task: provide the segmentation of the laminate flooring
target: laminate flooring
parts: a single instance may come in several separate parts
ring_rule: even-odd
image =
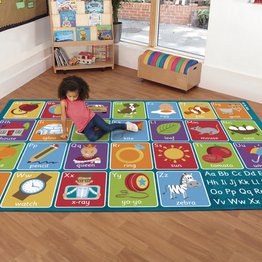
[[[98,212],[61,213],[35,212],[0,212],[0,261],[46,261],[50,262],[65,261],[95,261],[99,262],[106,261],[158,261],[186,261],[190,262],[199,261],[257,262],[262,260],[262,210],[231,210],[233,211],[155,212],[125,212],[121,213],[113,212],[108,213]],[[57,87],[64,77],[74,74],[83,78],[89,83],[91,91],[89,99],[106,100],[114,99],[177,100],[229,100],[237,98],[199,88],[193,88],[188,93],[137,78],[135,70],[117,66],[114,70],[84,70],[80,71],[54,74],[51,69],[42,74],[7,96],[1,99],[0,110],[2,110],[9,99],[57,99]],[[257,115],[262,118],[261,104],[250,102],[251,106]]]

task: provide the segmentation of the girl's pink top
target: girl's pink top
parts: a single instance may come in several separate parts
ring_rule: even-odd
[[[76,129],[78,132],[82,132],[85,128],[86,126],[95,115],[95,114],[92,110],[88,108],[86,103],[84,102],[86,101],[78,100],[71,102],[71,101],[67,99],[63,99],[62,101],[64,101],[66,105],[66,113],[69,118],[74,122]]]

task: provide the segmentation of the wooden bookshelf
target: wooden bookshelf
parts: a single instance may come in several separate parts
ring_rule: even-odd
[[[64,71],[69,70],[80,70],[84,69],[105,68],[109,67],[114,69],[114,47],[113,32],[112,9],[112,4],[111,0],[101,0],[101,3],[103,3],[103,13],[101,13],[101,25],[110,25],[112,30],[112,40],[98,40],[97,33],[97,25],[90,25],[89,19],[91,14],[87,13],[86,15],[85,5],[85,1],[76,1],[75,9],[76,13],[75,26],[69,27],[61,27],[60,19],[61,19],[60,13],[57,7],[57,2],[53,0],[48,0],[49,8],[50,19],[50,23],[52,42],[52,55],[53,69],[54,73],[60,70]],[[57,62],[57,58],[55,54],[55,48],[62,48],[64,52],[68,57],[68,58],[77,57],[79,52],[79,48],[83,47],[82,51],[87,52],[85,51],[91,52],[93,46],[97,46],[99,45],[108,46],[108,57],[107,61],[103,62],[99,61],[88,65],[83,64],[71,65],[65,65],[65,63]],[[90,40],[86,41],[77,41],[76,30],[77,26],[85,27],[85,26],[90,28]],[[67,31],[65,30],[74,31],[74,38],[69,41],[55,41],[54,33],[58,31]],[[85,18],[86,24],[83,24],[83,20]],[[81,20],[80,24],[77,23]],[[66,49],[68,48],[70,52]]]
[[[95,45],[113,45],[113,40],[101,40],[97,41],[88,41],[76,42],[78,41],[73,42],[73,46],[78,46]],[[54,47],[55,47],[72,46],[72,42],[54,42]]]
[[[112,69],[114,68],[114,64],[111,62],[96,62],[96,63],[89,65],[83,65],[79,64],[74,66],[67,65],[69,66],[62,66],[56,67],[56,70],[75,70],[86,69],[103,68],[111,67]]]

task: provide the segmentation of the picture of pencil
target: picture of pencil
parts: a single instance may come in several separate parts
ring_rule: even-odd
[[[46,148],[44,148],[44,149],[33,156],[31,157],[27,163],[30,163],[35,162],[39,160],[48,155],[60,147],[59,146],[58,144],[53,144],[51,145]]]

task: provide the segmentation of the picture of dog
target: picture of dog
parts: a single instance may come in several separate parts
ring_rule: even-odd
[[[136,108],[140,105],[136,103],[126,103],[122,105],[125,107],[125,108],[121,110],[118,109],[118,113],[123,114],[136,114]]]

